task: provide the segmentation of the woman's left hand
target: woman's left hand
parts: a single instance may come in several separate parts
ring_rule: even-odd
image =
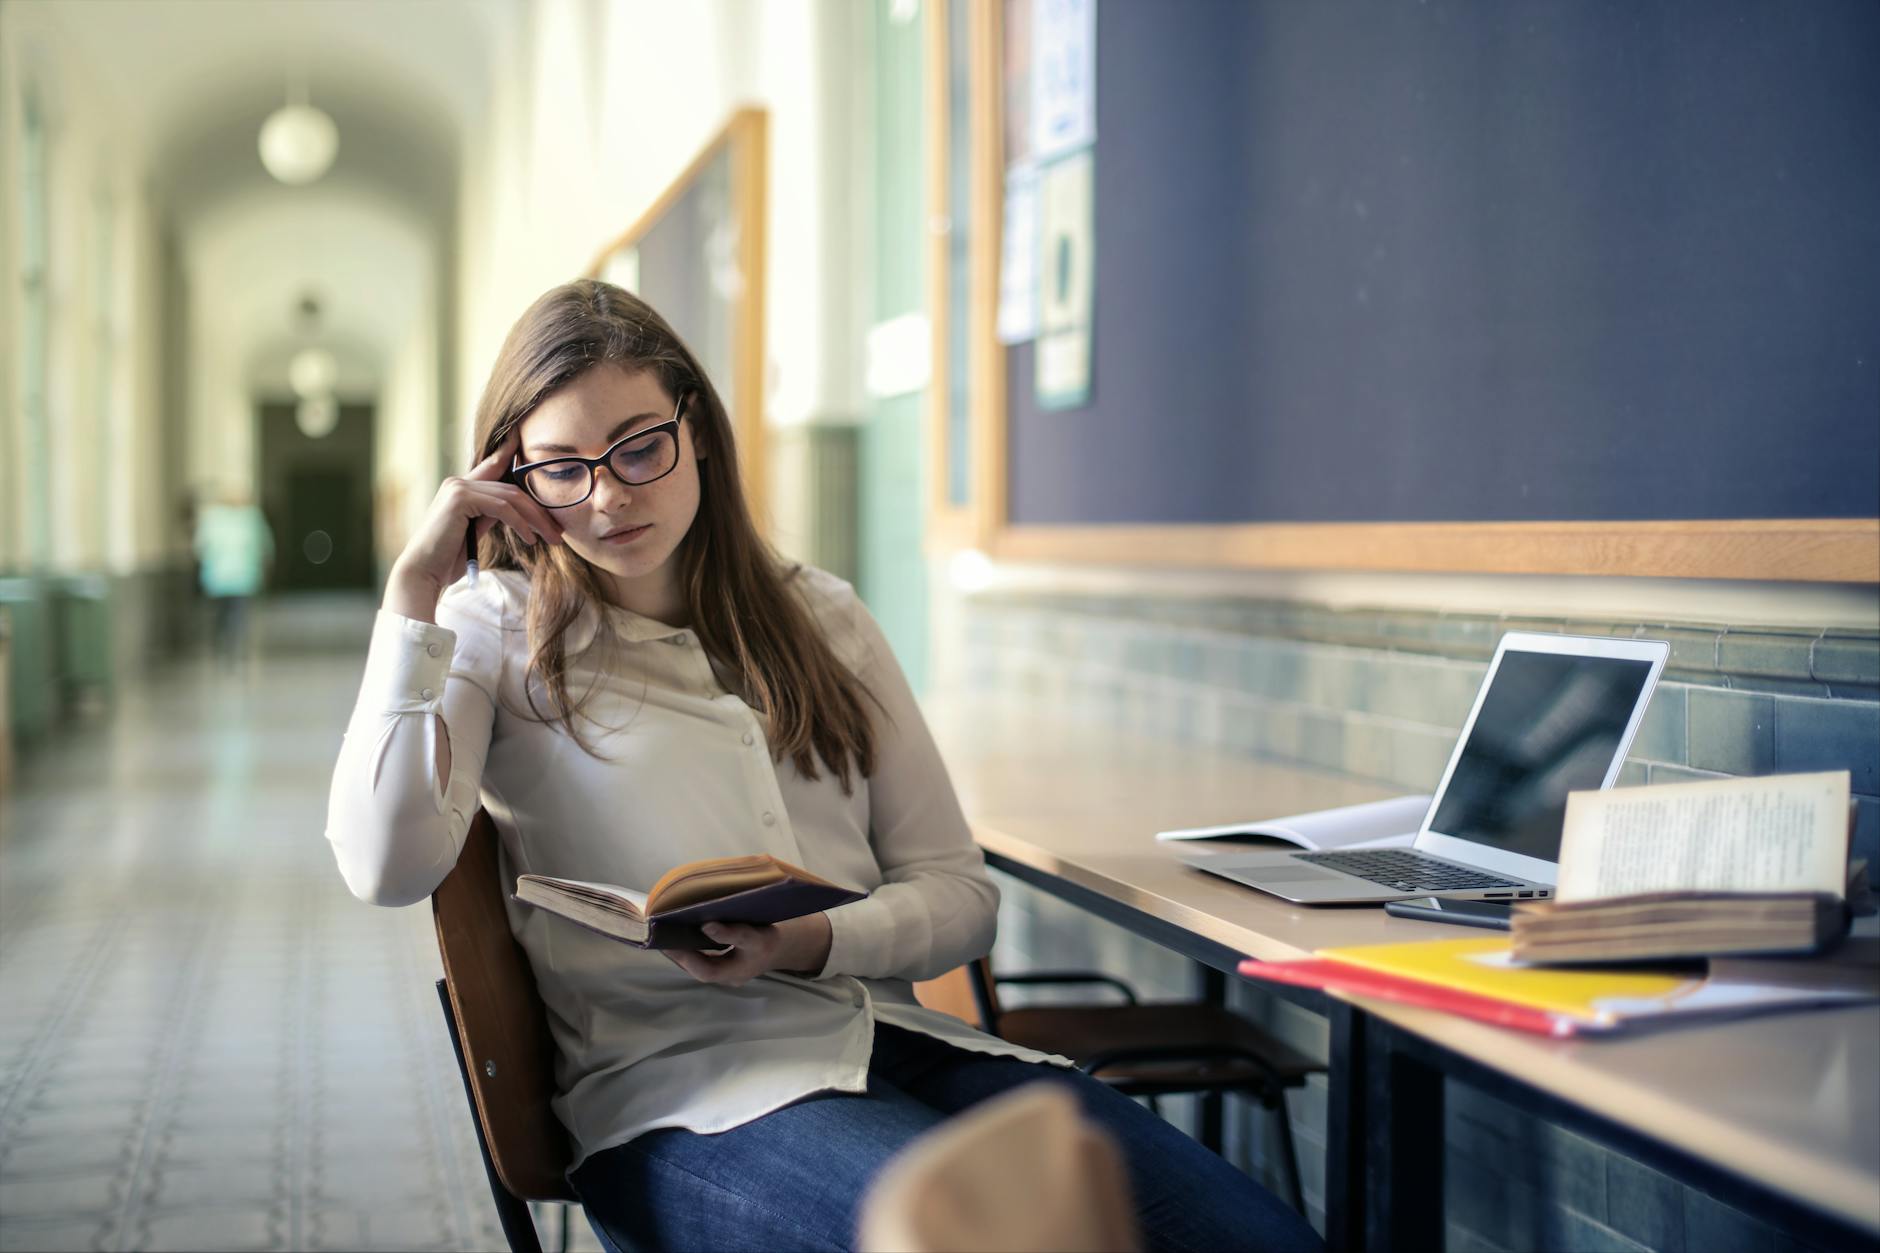
[[[729,946],[729,951],[715,957],[704,952],[672,949],[662,950],[668,958],[700,982],[740,986],[759,976],[774,971],[813,976],[827,963],[831,933],[827,916],[820,912],[774,924],[764,925],[708,923],[702,928],[707,937],[720,945]]]

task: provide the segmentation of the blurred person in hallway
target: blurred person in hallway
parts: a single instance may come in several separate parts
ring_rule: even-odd
[[[476,415],[477,465],[444,486],[392,569],[331,791],[327,836],[353,893],[384,906],[421,902],[452,870],[479,807],[495,820],[506,881],[521,871],[646,888],[674,865],[703,857],[768,853],[868,894],[858,902],[764,926],[705,924],[715,951],[640,951],[506,897],[509,925],[529,958],[559,1051],[557,1111],[575,1145],[570,1180],[605,1248],[854,1248],[860,1198],[888,1158],[950,1115],[1027,1082],[1063,1084],[1125,1150],[1140,1223],[1151,1248],[1317,1249],[1306,1222],[1225,1160],[1066,1060],[1017,1047],[918,1003],[911,988],[989,952],[999,899],[913,693],[881,629],[848,582],[779,557],[757,531],[745,502],[728,413],[694,355],[658,313],[617,286],[586,279],[549,291],[522,316],[501,348]]]
[[[199,507],[194,525],[193,546],[201,590],[213,606],[215,652],[230,667],[238,663],[246,653],[251,600],[261,591],[274,549],[272,533],[262,513],[247,492],[240,489],[224,489],[217,498]]]

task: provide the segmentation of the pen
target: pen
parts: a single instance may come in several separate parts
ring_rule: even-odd
[[[469,586],[476,587],[479,570],[476,519],[472,518],[467,524],[466,539],[467,564],[466,571]]]

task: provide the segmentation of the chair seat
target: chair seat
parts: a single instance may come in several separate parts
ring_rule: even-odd
[[[1128,1061],[1104,1066],[1094,1075],[1127,1094],[1142,1095],[1221,1089],[1277,1090],[1299,1085],[1324,1066],[1287,1045],[1242,1016],[1221,1007],[1190,1003],[1150,1003],[1137,1005],[1043,1006],[1005,1010],[998,1018],[999,1035],[1012,1043],[1069,1057],[1079,1063],[1118,1051],[1151,1049],[1238,1050],[1260,1058],[1267,1066],[1229,1057]]]

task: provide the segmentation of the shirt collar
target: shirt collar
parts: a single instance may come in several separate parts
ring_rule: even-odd
[[[615,637],[625,642],[636,643],[658,640],[673,640],[689,635],[686,630],[616,606],[600,604],[590,601],[578,614],[565,633],[566,654],[572,656],[588,649],[600,633],[600,626],[603,620],[608,623]]]

